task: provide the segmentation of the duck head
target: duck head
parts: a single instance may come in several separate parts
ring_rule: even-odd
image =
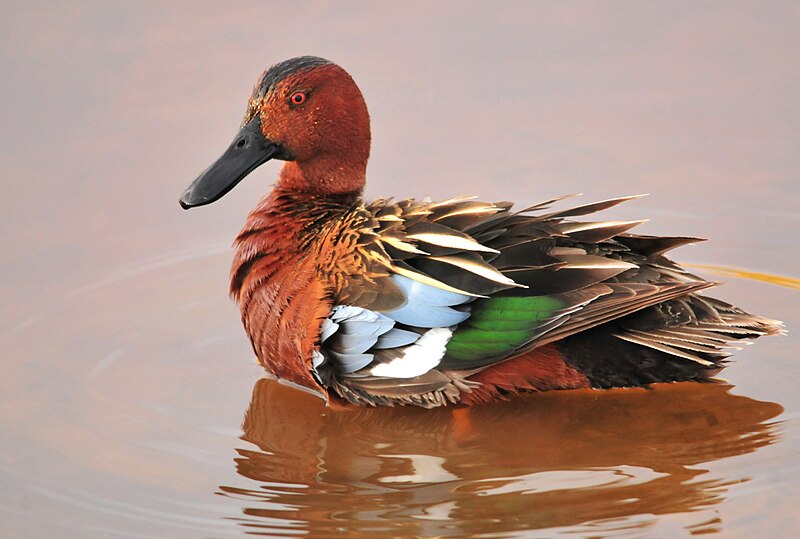
[[[209,204],[221,198],[254,169],[271,159],[286,160],[278,184],[278,188],[318,195],[357,193],[363,190],[370,145],[370,132],[368,111],[360,90],[347,72],[337,65],[318,57],[304,56],[278,63],[265,71],[255,86],[241,128],[226,151],[190,185],[179,200],[184,209]]]

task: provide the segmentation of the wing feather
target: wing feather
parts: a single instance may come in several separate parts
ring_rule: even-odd
[[[319,376],[346,400],[361,404],[413,404],[429,408],[457,401],[461,392],[470,391],[468,376],[511,357],[619,319],[618,338],[707,367],[715,367],[734,347],[730,341],[781,331],[778,323],[747,314],[720,301],[696,296],[696,292],[718,284],[698,278],[663,256],[666,251],[701,240],[697,238],[636,235],[628,231],[645,221],[580,221],[574,219],[601,211],[645,195],[620,197],[544,213],[549,206],[576,195],[559,196],[512,213],[510,202],[486,203],[469,196],[434,202],[427,200],[380,200],[355,209],[345,231],[336,235],[336,248],[347,250],[332,277],[334,301],[380,312],[393,326],[357,329],[357,320],[323,323],[321,353],[313,365],[323,371],[333,365],[333,375]],[[661,306],[670,305],[671,325],[665,325]]]

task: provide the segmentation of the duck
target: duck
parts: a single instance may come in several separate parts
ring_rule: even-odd
[[[362,199],[371,140],[369,111],[359,87],[344,68],[317,56],[302,56],[276,63],[263,72],[254,86],[240,129],[223,155],[197,177],[179,198],[184,210],[218,201],[256,168],[272,159],[284,161],[275,186],[250,213],[235,242],[229,292],[240,308],[242,321],[258,362],[276,378],[321,396],[331,407],[412,405],[425,408],[483,403],[531,392],[585,388],[645,387],[668,382],[712,382],[725,365],[732,349],[757,337],[783,333],[781,322],[756,315],[700,292],[720,284],[694,275],[665,255],[672,249],[702,240],[698,238],[634,234],[630,230],[644,221],[601,220],[590,216],[639,197],[627,196],[559,208],[569,196],[558,197],[516,210],[510,202],[484,202],[467,196],[438,201],[427,199]]]

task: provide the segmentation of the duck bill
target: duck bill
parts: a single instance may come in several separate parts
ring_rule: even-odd
[[[209,204],[221,198],[232,189],[251,172],[260,165],[273,158],[286,158],[280,145],[265,138],[262,133],[260,119],[257,115],[242,127],[229,147],[218,160],[205,170],[186,190],[180,198],[180,205],[185,209]]]

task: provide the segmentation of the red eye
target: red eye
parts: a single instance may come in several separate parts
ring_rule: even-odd
[[[297,91],[299,92],[296,92],[291,96],[290,101],[293,105],[299,105],[305,102],[306,98],[307,97],[305,93],[301,91]]]

